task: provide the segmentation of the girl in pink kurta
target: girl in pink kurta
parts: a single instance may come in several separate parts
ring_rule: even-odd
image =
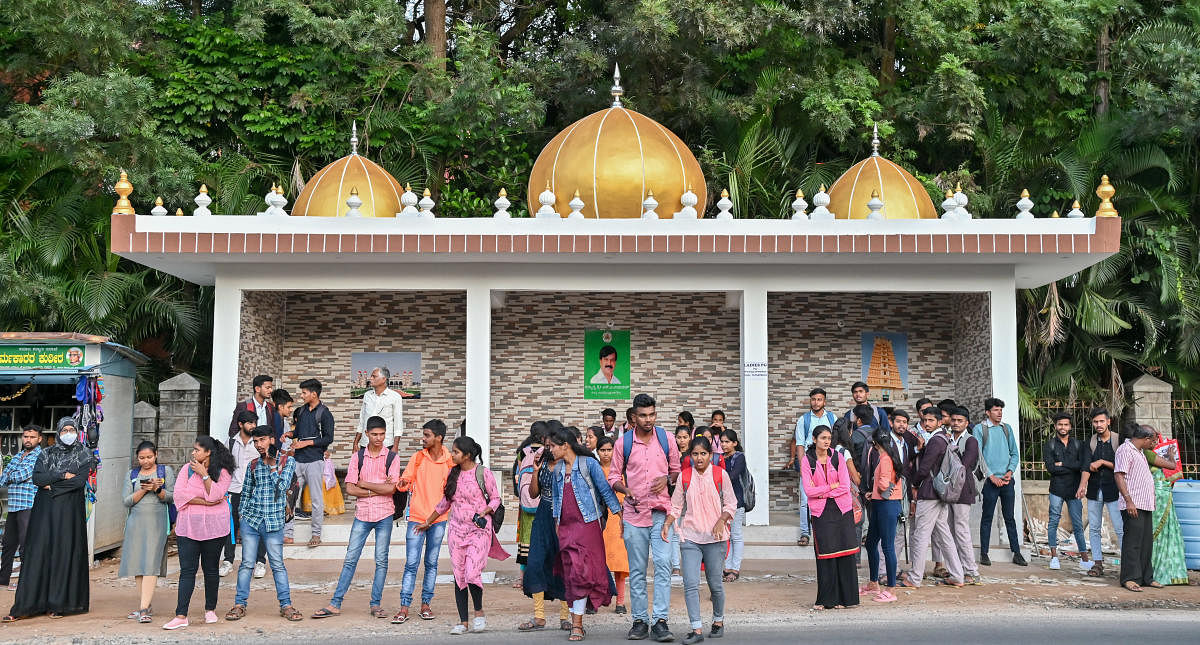
[[[488,557],[500,560],[508,559],[509,554],[503,550],[492,528],[492,515],[502,502],[492,472],[480,464],[482,449],[472,438],[464,436],[454,440],[451,459],[455,465],[448,474],[443,497],[427,520],[415,529],[419,531],[428,529],[444,512],[450,511],[447,534],[456,587],[455,594],[460,621],[451,631],[452,635],[468,632],[467,596],[469,592],[474,606],[475,617],[469,631],[480,632],[487,628],[482,607],[482,573]]]

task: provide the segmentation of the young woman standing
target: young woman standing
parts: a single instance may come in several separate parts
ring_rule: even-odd
[[[732,484],[737,501],[737,508],[731,523],[730,540],[730,548],[724,564],[724,582],[735,582],[740,576],[740,571],[744,550],[743,530],[746,513],[742,480],[747,468],[746,459],[735,430],[726,429],[721,433],[720,442],[723,448],[725,459],[725,469]]]
[[[546,628],[545,611],[545,600],[564,599],[564,581],[554,572],[559,546],[553,514],[553,469],[557,462],[550,448],[549,431],[547,427],[542,448],[535,453],[533,466],[535,474],[529,482],[529,496],[538,500],[538,507],[531,526],[529,553],[522,579],[523,594],[532,598],[534,603],[534,617],[518,626],[519,632],[538,631]],[[566,631],[572,628],[565,602],[560,605],[559,629]]]
[[[135,452],[139,468],[132,469],[125,487],[123,502],[128,510],[122,547],[119,577],[134,577],[139,593],[139,607],[126,617],[142,623],[152,623],[152,598],[159,577],[166,575],[166,550],[167,538],[171,528],[169,508],[173,502],[174,472],[169,466],[158,466],[157,461],[158,454],[155,444],[149,441],[142,441]]]
[[[604,506],[614,515],[621,512],[621,505],[609,484],[600,463],[570,432],[560,430],[550,436],[550,447],[558,462],[554,470],[553,509],[559,537],[559,556],[555,571],[561,572],[565,585],[565,600],[571,604],[572,626],[569,641],[582,641],[586,634],[582,622],[585,611],[590,607],[594,609],[608,605],[614,593],[605,560],[596,556],[605,551],[602,522]]]
[[[614,584],[616,592],[616,600],[615,613],[620,614],[628,613],[625,604],[625,587],[629,574],[628,553],[623,540],[622,522],[610,516],[603,533],[607,566],[614,577]],[[614,440],[610,437],[601,437],[598,442],[597,457],[606,475],[610,472],[614,447]],[[623,503],[624,495],[620,493],[616,493],[619,502]]]
[[[839,609],[859,604],[859,598],[855,564],[855,557],[860,547],[855,530],[849,460],[831,447],[832,431],[828,426],[822,425],[813,429],[813,442],[802,460],[801,467],[802,484],[808,497],[816,558],[817,580],[817,597],[812,609]]]
[[[897,598],[892,591],[896,583],[897,560],[895,550],[896,531],[904,485],[902,479],[903,465],[890,431],[881,427],[876,429],[872,439],[872,454],[867,457],[867,464],[877,460],[870,496],[871,502],[868,507],[871,515],[866,540],[870,578],[870,582],[860,589],[860,594],[873,594],[876,602],[895,602]],[[885,588],[881,589],[879,585],[879,548],[881,541],[887,575]]]
[[[677,531],[682,540],[682,569],[686,605],[692,630],[683,640],[684,645],[691,645],[704,640],[703,626],[699,595],[699,579],[703,562],[713,608],[713,615],[710,636],[716,638],[724,636],[724,590],[721,572],[725,557],[726,543],[729,537],[729,523],[736,512],[736,497],[728,474],[721,468],[712,464],[711,444],[706,437],[696,437],[690,444],[691,466],[682,472],[672,497],[671,508],[663,527],[663,539],[677,518],[681,520]]]
[[[493,514],[502,502],[493,474],[481,464],[482,448],[469,436],[460,436],[454,440],[451,459],[455,465],[448,474],[442,499],[429,516],[416,530],[423,531],[432,526],[443,513],[450,512],[447,534],[455,581],[455,596],[460,622],[449,632],[453,635],[486,631],[486,622],[482,605],[482,573],[488,557],[504,561],[510,555],[500,546],[492,526]],[[472,599],[475,617],[469,629],[467,601],[468,591]]]

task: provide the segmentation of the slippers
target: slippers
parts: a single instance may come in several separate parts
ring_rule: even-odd
[[[431,608],[426,607],[422,608],[418,615],[423,620],[434,620],[435,616],[431,609]]]
[[[544,630],[546,627],[545,623],[538,624],[535,619],[531,619],[521,624],[517,628],[519,632],[524,632]]]
[[[1123,584],[1124,588],[1132,592],[1142,592],[1144,591],[1142,587],[1136,583],[1132,581],[1128,581]]]
[[[397,611],[393,616],[391,620],[391,624],[395,624],[397,625],[405,623],[409,618],[407,606]]]
[[[875,596],[874,601],[884,603],[897,601],[898,599],[895,595],[888,591],[883,590]]]
[[[329,617],[340,616],[340,612],[335,612],[331,611],[327,608],[321,608],[312,613],[311,618],[316,619],[326,618]]]
[[[1156,589],[1161,589],[1165,586],[1157,581],[1153,581],[1147,585],[1151,588]]]

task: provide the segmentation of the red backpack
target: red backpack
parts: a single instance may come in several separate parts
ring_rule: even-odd
[[[709,464],[713,471],[713,480],[722,504],[723,504],[723,490],[722,485],[725,472],[723,468],[714,464]],[[686,511],[687,505],[686,491],[690,486],[692,475],[695,471],[694,467],[690,467],[682,470],[682,485],[685,493],[684,500],[684,504],[681,510],[680,519]]]

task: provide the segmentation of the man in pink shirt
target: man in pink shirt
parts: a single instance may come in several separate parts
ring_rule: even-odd
[[[1158,588],[1164,586],[1155,580],[1151,558],[1154,528],[1152,518],[1155,507],[1154,480],[1144,451],[1153,449],[1156,439],[1154,431],[1148,426],[1135,426],[1124,442],[1115,452],[1114,472],[1116,484],[1120,494],[1119,503],[1124,532],[1120,547],[1121,553],[1120,584],[1130,591],[1142,591],[1143,586]]]
[[[628,635],[628,640],[643,640],[650,634],[657,642],[671,642],[675,640],[667,625],[670,604],[671,558],[670,543],[662,539],[662,529],[671,506],[668,483],[674,483],[680,472],[680,457],[677,445],[672,436],[656,424],[656,401],[644,392],[633,399],[634,428],[618,440],[609,472],[609,482],[614,490],[625,495],[622,517],[624,538],[630,566],[630,602],[634,623]],[[654,562],[654,581],[653,628],[649,628],[648,599],[646,585],[646,565],[651,555]]]
[[[375,534],[375,569],[370,598],[370,614],[377,618],[385,618],[389,615],[381,608],[381,597],[388,568],[388,557],[395,509],[393,499],[401,473],[401,461],[394,452],[384,447],[387,432],[385,420],[379,416],[370,416],[366,422],[367,446],[352,453],[349,461],[346,479],[347,492],[357,497],[355,516],[350,535],[344,565],[333,597],[329,605],[315,612],[312,618],[322,618],[339,615],[344,597],[351,583],[367,537],[373,530]]]

